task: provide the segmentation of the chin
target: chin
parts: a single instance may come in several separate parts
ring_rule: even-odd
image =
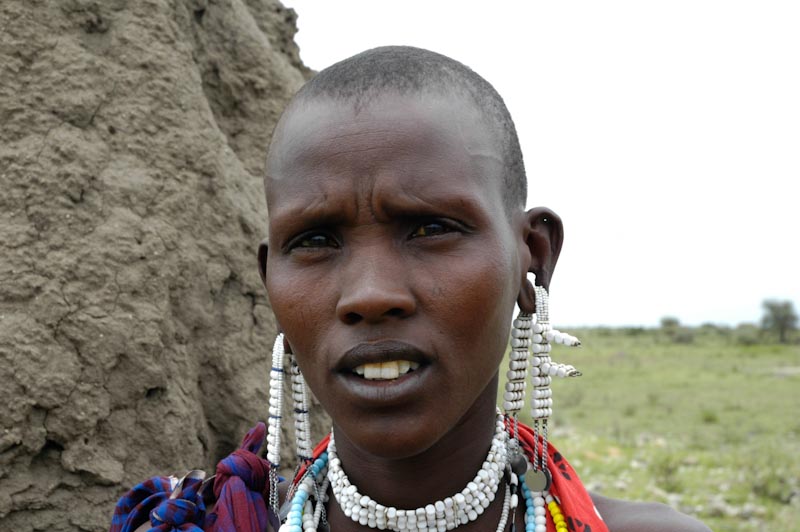
[[[441,431],[443,424],[434,416],[429,420],[417,413],[409,413],[399,416],[376,413],[371,415],[359,416],[356,423],[340,423],[336,425],[337,445],[343,436],[359,451],[386,460],[399,460],[411,458],[420,455],[435,445],[443,435]]]

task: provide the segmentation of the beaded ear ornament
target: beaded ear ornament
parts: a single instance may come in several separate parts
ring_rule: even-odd
[[[549,494],[552,476],[548,468],[547,456],[548,434],[548,421],[552,413],[552,394],[551,385],[553,377],[577,377],[582,374],[572,365],[553,362],[550,356],[552,342],[574,347],[581,346],[579,339],[550,327],[548,291],[543,287],[536,285],[534,277],[532,281],[535,295],[535,314],[520,312],[513,323],[507,380],[503,400],[503,408],[508,422],[513,430],[513,438],[509,440],[509,460],[512,471],[519,477],[524,478],[523,489],[531,492],[538,503],[541,498],[541,507],[546,502],[551,506],[552,498]],[[532,389],[530,414],[533,422],[534,440],[532,463],[528,463],[519,443],[518,414],[524,405],[528,373],[530,373]]]
[[[284,336],[281,332],[276,338],[273,348],[270,376],[268,429],[267,434],[267,459],[270,464],[269,476],[270,486],[269,503],[275,515],[282,515],[279,507],[278,472],[280,466],[282,409],[284,381],[284,365],[287,354],[284,345]],[[312,463],[312,451],[309,410],[309,392],[302,374],[293,355],[288,353],[290,364],[296,449],[296,454],[298,461],[297,470]]]

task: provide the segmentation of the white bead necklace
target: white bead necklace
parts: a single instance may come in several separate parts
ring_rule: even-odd
[[[355,486],[351,484],[342,467],[336,452],[334,435],[332,433],[328,447],[328,470],[327,477],[334,495],[344,514],[352,520],[364,526],[401,532],[411,532],[426,528],[434,530],[449,530],[477,519],[494,500],[503,477],[507,462],[506,446],[507,442],[507,433],[503,416],[498,413],[495,434],[487,457],[474,479],[460,492],[446,498],[416,509],[404,510],[378,503],[366,495],[362,495]]]

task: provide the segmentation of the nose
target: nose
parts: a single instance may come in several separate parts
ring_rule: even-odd
[[[416,301],[401,263],[390,253],[372,253],[352,261],[343,270],[340,289],[340,297],[336,307],[337,317],[346,324],[353,325],[361,322],[370,323],[378,323],[388,319],[409,317],[416,311]]]

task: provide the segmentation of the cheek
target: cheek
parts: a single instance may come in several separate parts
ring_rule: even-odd
[[[279,325],[295,351],[300,353],[315,352],[314,348],[323,320],[320,319],[328,307],[323,296],[324,290],[318,277],[294,273],[290,274],[287,269],[281,269],[279,265],[269,270],[266,285],[271,306]]]
[[[494,249],[495,253],[484,253],[483,260],[453,260],[436,276],[439,282],[433,292],[438,297],[430,298],[431,311],[441,331],[447,331],[448,340],[459,350],[480,358],[491,360],[493,364],[501,358],[504,352],[509,332],[510,319],[516,297],[513,286],[513,267],[509,254],[500,249]]]

